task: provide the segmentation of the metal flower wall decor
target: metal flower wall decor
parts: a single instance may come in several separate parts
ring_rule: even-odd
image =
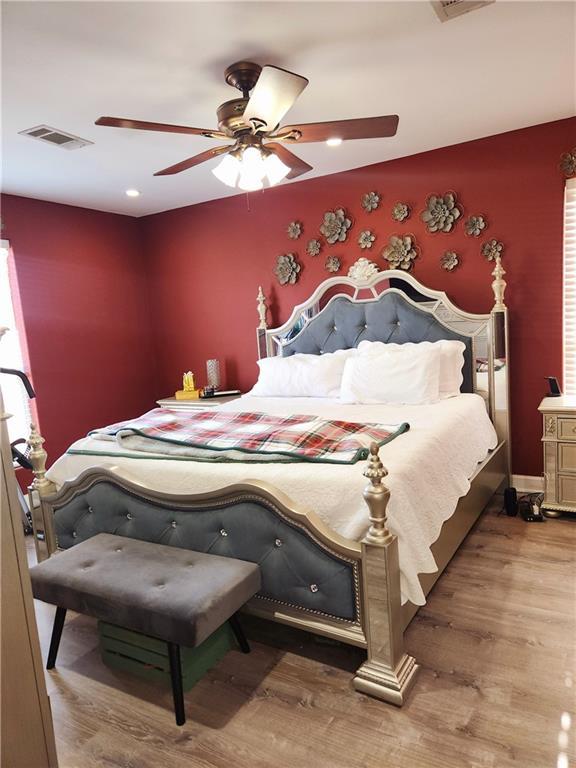
[[[392,212],[392,217],[394,221],[401,222],[405,220],[410,217],[411,210],[407,203],[399,202],[394,205]]]
[[[376,192],[372,191],[365,194],[362,198],[362,208],[367,212],[371,212],[375,210],[379,207],[381,199],[380,195]]]
[[[504,246],[502,242],[493,239],[486,242],[482,245],[481,252],[484,257],[489,261],[495,260],[498,256],[502,256]]]
[[[329,256],[325,262],[325,267],[327,271],[331,273],[335,273],[339,271],[341,266],[341,262],[339,258],[335,256]]]
[[[326,240],[329,244],[333,244],[337,242],[343,242],[346,240],[348,231],[353,223],[343,208],[338,208],[331,211],[327,211],[324,215],[323,223],[320,227],[320,231],[324,236]]]
[[[418,255],[418,250],[416,245],[414,236],[410,234],[400,236],[396,235],[392,235],[389,241],[389,245],[384,248],[382,252],[382,257],[388,261],[390,269],[402,269],[407,271],[411,269],[415,260]]]
[[[482,215],[472,215],[466,220],[465,225],[465,229],[466,235],[474,237],[479,237],[484,229],[486,228],[487,224],[485,217]]]
[[[446,251],[440,259],[440,263],[442,268],[449,272],[453,271],[459,264],[459,257],[457,253],[453,251]]]
[[[297,260],[296,256],[292,253],[289,253],[278,256],[275,269],[276,276],[280,285],[295,284],[297,281],[301,270],[301,266]]]
[[[371,248],[374,241],[375,241],[376,237],[370,230],[365,230],[359,233],[358,239],[358,243],[361,249]]]
[[[293,221],[289,223],[287,229],[288,237],[293,240],[298,239],[302,233],[302,226],[301,222],[297,221]]]
[[[312,257],[319,256],[321,249],[321,242],[317,239],[311,239],[308,243],[306,249],[307,254]]]
[[[348,269],[348,276],[358,282],[364,282],[368,280],[380,271],[378,266],[374,262],[370,261],[364,257],[361,257]]]
[[[568,178],[576,176],[576,147],[568,152],[562,154],[560,160],[560,167],[565,177]]]
[[[432,233],[441,232],[447,233],[451,231],[455,223],[461,217],[461,211],[457,204],[456,194],[452,192],[448,192],[443,195],[432,195],[428,198],[426,210],[421,213],[421,220],[427,224],[428,231]]]

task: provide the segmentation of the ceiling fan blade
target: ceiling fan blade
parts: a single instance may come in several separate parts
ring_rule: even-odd
[[[346,140],[390,137],[396,135],[399,119],[397,115],[386,116],[314,123],[299,125],[283,126],[279,132],[270,138],[293,140],[299,143],[326,141],[330,139],[339,139]],[[289,133],[301,133],[300,137],[291,139]]]
[[[271,131],[278,125],[284,116],[293,105],[300,94],[308,84],[308,79],[285,70],[269,65],[263,67],[243,114],[244,119],[262,121],[265,125],[266,130]]]
[[[160,176],[176,174],[202,163],[229,151],[233,145],[226,145],[212,148],[155,173],[154,176]]]
[[[293,179],[310,171],[314,168],[313,167],[287,149],[284,145],[276,143],[268,143],[264,145],[265,149],[276,155],[283,163],[291,168],[291,170],[286,177],[288,179]]]
[[[95,125],[142,130],[186,134],[199,135],[210,138],[229,138],[225,133],[215,130],[201,129],[193,127],[167,124],[112,117],[104,116],[95,121]]]

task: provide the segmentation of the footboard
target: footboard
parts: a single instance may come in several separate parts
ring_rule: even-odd
[[[37,435],[38,449],[34,458],[37,485],[33,490],[41,496],[40,514],[50,555],[56,547],[65,549],[103,532],[259,563],[262,573],[262,591],[246,606],[249,612],[367,649],[368,657],[353,680],[357,689],[399,705],[403,702],[417,669],[414,659],[404,653],[397,539],[387,531],[386,516],[389,492],[382,481],[387,473],[379,459],[377,444],[372,445],[365,475],[369,480],[364,496],[370,512],[371,528],[362,543],[348,540],[331,530],[314,512],[301,510],[280,492],[254,480],[208,493],[182,496],[157,492],[121,478],[107,469],[89,469],[55,493],[52,484],[43,484],[45,455]]]
[[[65,484],[60,492],[44,502],[53,518],[55,535],[59,548],[66,549],[99,533],[105,532],[201,552],[236,558],[257,563],[261,567],[263,585],[257,603],[273,604],[319,617],[342,626],[360,623],[360,546],[323,529],[323,523],[313,515],[305,515],[293,507],[288,500],[257,482],[230,486],[211,493],[187,496],[161,494],[120,478],[106,470],[90,469],[73,482]]]

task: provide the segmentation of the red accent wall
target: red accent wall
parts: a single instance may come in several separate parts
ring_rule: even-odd
[[[261,283],[271,305],[271,320],[275,325],[285,320],[294,304],[305,299],[327,274],[324,269],[325,256],[332,253],[342,259],[342,273],[363,254],[386,266],[379,254],[391,233],[414,232],[422,251],[413,272],[423,283],[446,292],[458,305],[472,312],[488,312],[492,306],[491,265],[480,254],[480,245],[488,236],[505,242],[504,265],[507,271],[511,335],[513,466],[515,473],[538,474],[542,471],[540,418],[536,408],[545,389],[544,375],[562,375],[561,327],[562,239],[563,178],[558,166],[560,154],[575,145],[576,117],[329,176],[162,213],[140,220],[148,260],[153,296],[155,342],[161,394],[170,395],[179,383],[181,371],[192,368],[203,383],[206,358],[216,357],[225,363],[226,385],[248,389],[257,378],[255,334],[257,288]],[[485,238],[466,238],[462,219],[452,234],[428,234],[419,216],[429,194],[455,190],[466,215],[484,213],[489,223]],[[307,240],[317,235],[324,211],[343,205],[355,221],[347,243],[325,247],[320,257],[312,258],[305,254]],[[291,251],[297,253],[303,269],[297,285],[281,288],[272,274],[277,254]],[[462,265],[450,275],[440,268],[439,259],[446,249],[455,250],[461,255]],[[362,194],[375,189],[383,195],[382,207],[368,215],[361,208]],[[411,204],[413,216],[401,225],[391,221],[391,207],[398,200]],[[378,237],[370,253],[361,252],[356,242],[358,232],[369,227]],[[288,239],[285,228],[294,218],[303,222],[305,232],[297,242]]]
[[[36,390],[39,422],[51,460],[63,453],[72,441],[86,434],[89,429],[139,414],[153,406],[157,391],[152,347],[150,307],[146,267],[143,257],[139,220],[133,218],[14,196],[2,195],[3,237],[9,238],[12,246],[25,326],[33,384]]]

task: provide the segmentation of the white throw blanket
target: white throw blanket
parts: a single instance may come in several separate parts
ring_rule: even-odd
[[[437,570],[430,548],[439,535],[442,525],[453,513],[459,498],[469,491],[469,479],[498,441],[481,396],[465,394],[432,405],[413,406],[345,405],[336,400],[309,398],[243,398],[219,407],[232,411],[258,410],[273,414],[314,413],[323,418],[387,424],[409,422],[411,431],[379,449],[380,456],[389,473],[385,481],[391,492],[388,510],[388,526],[398,536],[403,600],[422,605],[426,601],[417,574]],[[317,464],[213,464],[130,453],[111,443],[84,437],[71,447],[86,454],[64,454],[50,469],[47,476],[58,485],[92,466],[112,468],[121,476],[166,493],[199,493],[214,490],[230,484],[255,479],[263,481],[283,491],[298,505],[315,511],[333,529],[345,537],[360,541],[369,527],[368,511],[362,495],[367,480],[363,477],[364,463],[340,466]]]

